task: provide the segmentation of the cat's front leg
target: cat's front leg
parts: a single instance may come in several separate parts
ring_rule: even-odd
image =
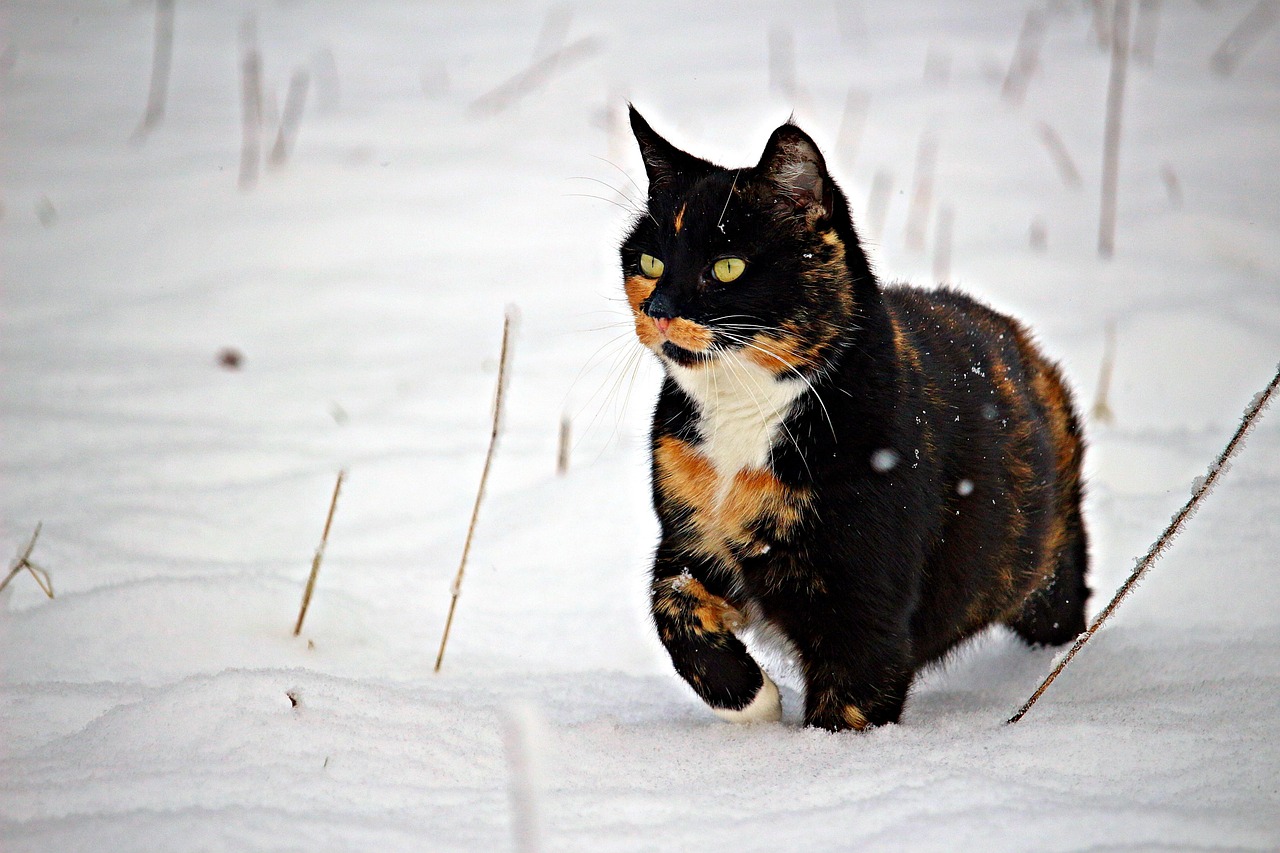
[[[712,592],[694,573],[699,567],[660,557],[655,565],[651,590],[652,615],[660,638],[667,650],[677,671],[721,719],[736,723],[775,722],[781,719],[781,704],[778,690],[733,632],[745,623],[742,614],[721,596]]]
[[[872,726],[898,722],[912,677],[906,647],[897,648],[891,641],[876,648],[864,648],[851,661],[838,663],[805,661],[806,679],[806,700],[805,721],[807,725],[837,731],[852,729],[862,730]]]

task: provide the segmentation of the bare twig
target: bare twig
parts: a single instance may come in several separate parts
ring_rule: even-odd
[[[472,102],[470,109],[474,115],[495,115],[514,105],[520,99],[544,85],[558,71],[575,62],[584,60],[599,52],[603,45],[601,39],[586,37],[577,40],[554,52],[536,61],[526,69]]]
[[[571,449],[571,433],[572,429],[570,417],[566,413],[561,420],[559,434],[559,443],[557,461],[557,474],[562,476],[567,473],[570,465]]]
[[[22,553],[14,560],[5,578],[0,583],[0,590],[4,589],[15,576],[25,569],[27,570],[47,597],[54,598],[54,593],[51,580],[47,572],[43,569],[31,562],[30,558],[42,528],[42,522],[38,522],[31,538]]]
[[[304,592],[299,614],[293,632],[294,637],[299,635],[311,600],[333,519],[339,494],[346,472],[342,469],[337,476],[320,543],[314,556],[308,580]]]
[[[1245,56],[1280,18],[1280,0],[1260,0],[1257,4],[1240,22],[1223,41],[1210,58],[1210,66],[1213,71],[1223,77],[1230,76]]]
[[[1139,0],[1132,50],[1132,56],[1136,64],[1148,67],[1153,66],[1159,26],[1159,19],[1161,8],[1161,0]]]
[[[134,134],[134,141],[141,142],[154,129],[160,124],[164,117],[171,66],[174,28],[174,0],[157,0],[152,72],[148,97],[145,112],[140,124]]]
[[[268,164],[273,167],[279,167],[284,165],[295,141],[309,89],[310,75],[305,69],[298,69],[292,76],[286,97],[283,113],[276,140],[268,158]]]
[[[512,828],[516,851],[520,853],[537,853],[541,848],[541,822],[539,816],[540,773],[541,765],[538,745],[543,739],[539,714],[530,706],[521,704],[511,707],[504,716],[503,739],[509,774],[509,789],[512,811]]]
[[[513,312],[509,310],[505,315],[491,433],[488,448],[459,566],[451,588],[451,600],[434,669],[436,673],[440,671],[465,572],[467,558],[470,550],[500,430],[502,407],[508,362],[510,333]]]
[[[925,130],[921,135],[918,146],[912,196],[908,209],[906,227],[906,248],[910,251],[918,253],[924,251],[926,244],[926,234],[932,205],[938,146],[937,134],[930,130]]]
[[[788,26],[776,24],[769,29],[768,44],[768,61],[770,88],[772,92],[790,101],[795,99],[798,86],[795,51],[794,33]]]
[[[1013,106],[1018,106],[1023,102],[1030,79],[1039,66],[1039,57],[1045,34],[1047,21],[1047,15],[1042,9],[1032,8],[1027,13],[1019,35],[1013,58],[1003,83],[1001,93],[1003,100]]]
[[[837,138],[837,155],[846,172],[851,174],[860,147],[866,121],[871,96],[862,89],[852,87],[848,90]]]
[[[884,169],[878,169],[874,175],[869,192],[866,213],[867,235],[873,242],[881,239],[891,199],[894,179],[892,173]]]
[[[1101,363],[1097,390],[1094,403],[1091,411],[1094,419],[1103,424],[1111,424],[1114,420],[1114,413],[1109,404],[1109,392],[1115,357],[1116,335],[1116,322],[1112,320],[1106,323],[1103,353]]]
[[[1111,65],[1107,97],[1103,157],[1102,184],[1098,250],[1101,257],[1110,258],[1114,254],[1119,157],[1123,100],[1129,53],[1129,0],[1116,0],[1112,25]]]
[[[1081,176],[1061,137],[1053,126],[1047,122],[1042,121],[1037,124],[1038,135],[1048,151],[1059,173],[1061,179],[1066,186],[1074,188],[1081,186],[1082,182]]]
[[[933,279],[939,283],[947,283],[951,276],[952,236],[954,221],[954,210],[950,205],[941,204],[938,209],[935,227],[933,261]]]
[[[1006,722],[1015,724],[1023,717],[1081,649],[1114,612],[1163,552],[1219,478],[1226,470],[1231,459],[1240,447],[1245,436],[1269,402],[1280,383],[1280,365],[1276,374],[1265,388],[1251,400],[1234,435],[1209,467],[1206,476],[1197,479],[1190,498],[1173,517],[1169,524],[1143,557],[1139,559],[1133,571],[1115,594],[1110,602],[1077,639],[1066,654],[1018,711]]]
[[[262,59],[257,43],[256,20],[250,15],[243,22],[241,28],[242,138],[240,166],[238,184],[242,190],[250,190],[256,185],[259,171],[261,125],[262,121]]]

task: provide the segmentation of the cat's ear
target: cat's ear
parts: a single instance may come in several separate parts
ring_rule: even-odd
[[[829,212],[828,198],[831,187],[824,160],[813,140],[798,127],[788,122],[775,130],[766,146],[757,168],[763,176],[776,185],[784,197],[801,210],[819,206],[824,214]]]
[[[712,168],[712,164],[684,152],[674,146],[656,132],[633,106],[629,104],[630,123],[641,152],[649,182],[649,196],[661,194],[687,178]]]

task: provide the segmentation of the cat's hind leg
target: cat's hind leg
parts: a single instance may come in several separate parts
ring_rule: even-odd
[[[687,568],[665,572],[657,567],[651,590],[652,615],[660,637],[677,671],[721,719],[736,723],[775,722],[781,718],[781,703],[778,690],[733,632],[744,624],[742,614],[722,597],[711,592]]]
[[[1029,645],[1061,645],[1074,639],[1086,629],[1086,605],[1091,592],[1086,582],[1088,564],[1087,537],[1077,503],[1067,518],[1065,539],[1054,574],[1047,584],[1034,592],[1027,598],[1020,613],[1005,623]]]

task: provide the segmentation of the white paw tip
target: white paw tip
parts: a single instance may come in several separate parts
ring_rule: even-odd
[[[712,708],[713,712],[721,719],[728,722],[741,724],[765,722],[778,722],[782,716],[782,708],[779,692],[775,684],[763,670],[761,670],[763,682],[755,697],[747,706],[738,710]]]

